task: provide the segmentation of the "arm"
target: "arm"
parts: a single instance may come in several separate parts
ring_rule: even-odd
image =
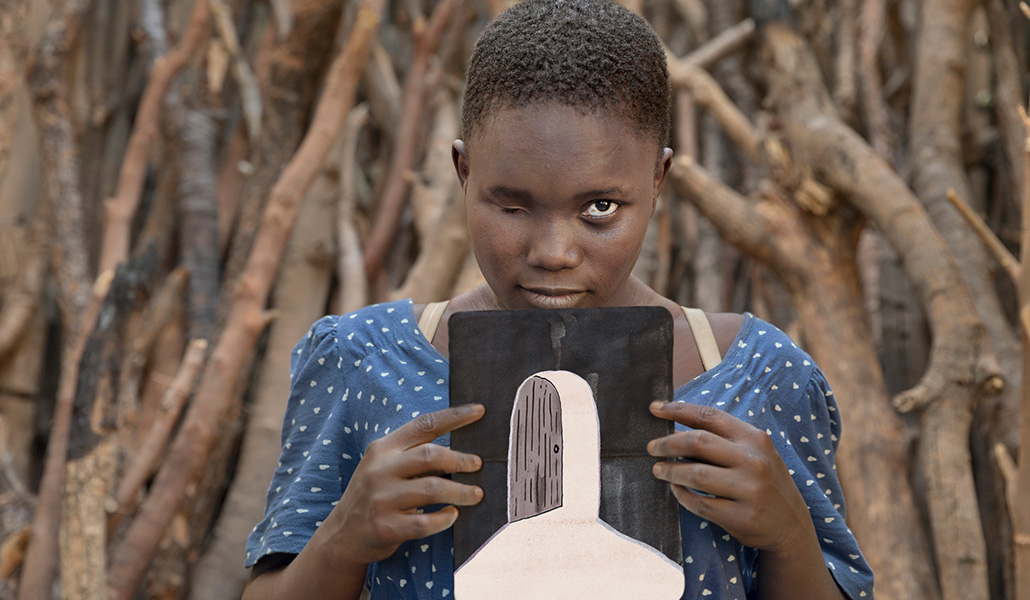
[[[743,544],[760,550],[758,583],[759,597],[765,599],[840,600],[842,596],[824,561],[809,511],[783,460],[766,433],[714,407],[675,402],[653,404],[651,410],[656,416],[678,422],[693,429],[654,440],[648,446],[648,452],[655,457],[688,458],[696,462],[657,462],[654,467],[655,476],[670,483],[675,497],[688,510],[719,525]],[[690,490],[698,490],[713,496],[705,496]]]
[[[477,471],[481,465],[480,457],[456,452],[432,443],[438,437],[481,418],[485,409],[480,405],[467,405],[425,414],[369,445],[340,500],[295,559],[284,567],[253,574],[243,596],[247,600],[329,597],[355,599],[360,596],[367,565],[391,556],[401,543],[439,533],[452,525],[458,514],[457,506],[475,505],[483,498],[479,487],[459,484],[439,476],[443,474]],[[449,505],[436,512],[424,514],[416,509],[433,504]]]

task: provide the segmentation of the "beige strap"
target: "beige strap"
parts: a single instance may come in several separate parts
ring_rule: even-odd
[[[418,326],[427,340],[431,343],[449,301],[443,301],[430,303],[426,305],[419,319]]]
[[[682,307],[691,329],[701,357],[702,363],[706,371],[716,366],[722,359],[710,322],[701,309]]]

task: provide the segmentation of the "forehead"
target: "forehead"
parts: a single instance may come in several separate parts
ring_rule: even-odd
[[[528,153],[550,155],[555,159],[587,155],[612,155],[630,151],[659,157],[663,146],[643,132],[631,118],[614,110],[584,111],[559,103],[549,102],[522,107],[507,107],[492,110],[469,135],[465,141],[469,154],[476,156],[477,161],[496,153],[523,155]]]
[[[540,107],[499,110],[475,132],[468,144],[469,176],[474,188],[491,189],[495,186],[523,191],[529,195],[543,197],[576,197],[588,191],[616,188],[630,194],[648,194],[652,186],[658,154],[654,141],[634,128],[631,120],[607,114],[585,114],[564,105],[549,104]]]

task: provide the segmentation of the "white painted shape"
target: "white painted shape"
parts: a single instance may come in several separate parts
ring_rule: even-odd
[[[549,371],[535,374],[550,381],[558,390],[562,405],[563,453],[563,505],[553,510],[508,524],[500,530],[454,573],[455,600],[512,600],[550,598],[601,600],[605,599],[646,598],[653,600],[678,600],[685,586],[682,568],[653,547],[617,532],[598,518],[600,489],[599,427],[596,407],[588,383],[574,374],[562,371]]]

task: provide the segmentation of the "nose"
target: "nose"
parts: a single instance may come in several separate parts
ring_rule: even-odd
[[[531,238],[527,255],[527,261],[530,266],[551,271],[557,271],[576,267],[582,262],[583,254],[572,227],[554,223],[538,227]]]

